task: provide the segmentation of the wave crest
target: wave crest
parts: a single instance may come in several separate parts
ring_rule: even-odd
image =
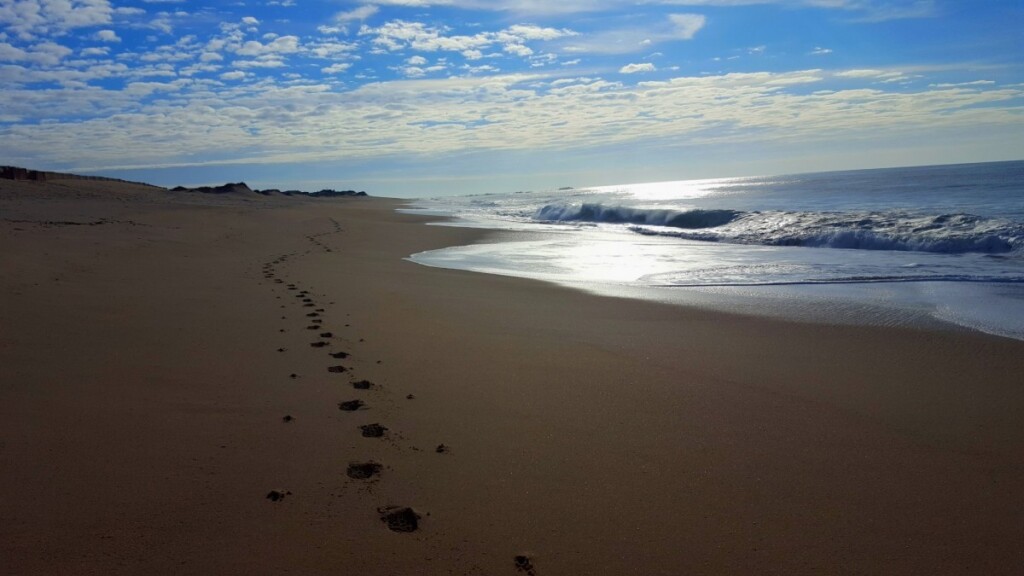
[[[636,208],[596,203],[547,204],[535,212],[534,220],[545,222],[581,222],[631,225],[629,229],[639,234],[673,237],[696,241],[775,246],[795,246],[866,250],[914,251],[951,254],[970,253],[999,254],[1014,252],[1024,253],[1024,225],[1007,220],[964,214],[923,215],[904,212],[835,212],[741,211],[722,209],[677,210]]]
[[[584,203],[582,204],[548,204],[536,211],[534,219],[546,222],[583,222],[629,224],[657,226],[686,229],[697,229],[721,226],[733,221],[744,213],[732,210],[696,210],[682,211],[663,209],[644,209],[619,206],[607,206],[596,203]]]
[[[640,234],[676,237],[688,240],[775,246],[793,246],[867,250],[913,251],[952,254],[970,253],[1001,254],[1013,252],[1024,253],[1024,226],[1009,221],[964,214],[949,214],[937,216],[919,216],[900,213],[870,213],[860,214],[838,213],[752,212],[724,226],[711,230],[691,232],[671,231],[660,228],[632,226],[631,230]]]

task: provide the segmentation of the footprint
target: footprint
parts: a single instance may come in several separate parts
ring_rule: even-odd
[[[530,576],[536,576],[536,570],[530,558],[525,555],[516,555],[514,561],[517,571],[522,572]]]
[[[406,507],[387,507],[378,509],[378,511],[381,515],[381,520],[386,523],[389,529],[396,532],[413,532],[417,530],[420,517],[417,513],[410,508]]]
[[[377,438],[383,437],[388,428],[385,427],[377,423],[365,425],[360,426],[362,437]]]
[[[378,463],[372,461],[359,463],[349,463],[346,473],[348,477],[355,479],[369,479],[380,473],[382,466]]]
[[[334,358],[344,359],[350,356],[351,355],[345,352],[337,352],[335,353],[331,353],[330,356]]]
[[[272,490],[267,494],[266,498],[274,502],[278,502],[284,499],[287,495],[291,495],[292,492],[285,490]]]
[[[365,404],[362,400],[354,400],[339,402],[338,405],[339,409],[343,411],[355,411],[365,406]]]
[[[334,366],[328,367],[328,372],[333,373],[342,373],[347,372],[348,369],[343,366],[339,365]]]
[[[362,381],[353,382],[352,384],[355,389],[366,390],[373,388],[373,383],[367,380],[360,380]]]

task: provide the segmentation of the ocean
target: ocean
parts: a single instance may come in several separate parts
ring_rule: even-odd
[[[409,259],[420,264],[545,280],[605,295],[645,299],[749,314],[838,323],[965,328],[1024,340],[1024,161],[847,171],[763,177],[724,178],[420,199],[407,211],[451,217],[442,224],[506,230],[483,243],[413,254]]]

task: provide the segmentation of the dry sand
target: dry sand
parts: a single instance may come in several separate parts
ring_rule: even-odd
[[[402,260],[412,252],[475,240],[481,231],[420,225],[423,218],[395,214],[396,200],[206,196],[99,182],[0,182],[0,571],[4,574],[609,574],[1024,574],[1024,343],[972,333],[799,324],[592,296],[532,281],[428,268]],[[390,531],[379,510],[409,506],[420,516],[416,532]],[[350,478],[351,463],[380,463],[371,478]],[[383,438],[364,438],[358,427],[375,422],[389,428]],[[339,401],[364,401],[356,411],[339,410]]]

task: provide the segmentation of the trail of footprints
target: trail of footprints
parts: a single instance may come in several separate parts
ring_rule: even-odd
[[[331,374],[346,375],[355,394],[371,391],[380,391],[382,387],[366,379],[357,379],[352,364],[341,364],[336,361],[352,359],[353,355],[347,351],[335,349],[335,345],[344,339],[324,324],[328,314],[327,306],[318,304],[311,292],[297,283],[287,281],[277,269],[290,260],[312,253],[312,248],[302,253],[283,254],[261,266],[264,279],[270,280],[275,292],[282,292],[277,298],[286,301],[290,296],[300,309],[300,318],[305,330],[310,331],[318,337],[308,345],[313,348],[326,350],[326,356],[331,362],[325,361],[325,370]],[[409,506],[388,506],[376,509],[387,529],[402,533],[413,532],[419,529],[422,516]],[[367,461],[350,462],[345,475],[354,481],[374,483],[379,480],[385,467],[381,462],[372,459]],[[353,427],[352,433],[358,433],[362,438],[391,440],[396,446],[402,436],[389,433],[389,428],[378,422]],[[331,218],[332,231],[309,235],[305,238],[315,247],[325,252],[332,252],[331,248],[322,242],[319,238],[343,231],[339,223]],[[357,412],[369,406],[366,400],[358,397],[337,402],[338,410],[348,413]],[[520,554],[513,559],[516,571],[533,576],[537,574],[531,558]],[[293,493],[282,489],[276,489],[269,492],[265,498],[278,503]],[[436,454],[447,454],[451,450],[447,444],[439,444],[435,449]],[[293,415],[283,415],[282,422],[287,425],[298,421]],[[415,400],[414,394],[406,394],[405,399]],[[294,380],[300,377],[296,372],[288,376]],[[276,350],[281,353],[287,352],[287,348],[281,347]],[[288,304],[281,304],[280,308],[287,309]],[[288,320],[288,316],[282,316],[281,320]],[[282,327],[279,332],[287,332]]]

